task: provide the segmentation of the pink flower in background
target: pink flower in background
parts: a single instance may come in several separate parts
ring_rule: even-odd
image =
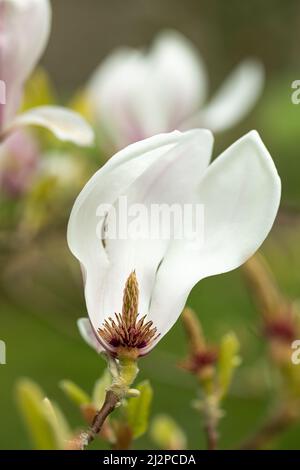
[[[18,130],[9,136],[0,147],[0,191],[12,198],[16,198],[22,196],[30,188],[34,178],[36,176],[38,169],[40,157],[40,150],[35,139],[28,133],[23,130]]]
[[[49,38],[51,22],[51,10],[49,1],[41,0],[0,0],[0,79],[3,80],[6,86],[6,101],[5,105],[0,105],[0,128],[5,128],[14,117],[20,105],[24,83],[29,77],[36,64],[44,51]]]
[[[225,130],[235,125],[251,110],[261,93],[264,82],[264,69],[259,61],[251,59],[242,61],[225,81],[214,96],[207,102],[208,90],[208,79],[205,65],[194,45],[177,31],[166,31],[159,35],[149,51],[121,48],[109,55],[94,73],[87,90],[87,95],[91,109],[98,124],[100,132],[118,149],[128,144],[162,132],[167,132],[177,129],[187,129],[193,127],[207,128],[215,132]]]
[[[5,88],[5,103],[0,104],[0,141],[4,140],[13,130],[26,125],[36,125],[48,128],[61,140],[71,141],[79,145],[90,145],[93,140],[93,133],[89,125],[78,114],[63,108],[55,106],[46,106],[38,107],[16,116],[21,103],[24,83],[29,77],[45,48],[48,40],[51,24],[51,8],[49,0],[0,0],[0,79]]]

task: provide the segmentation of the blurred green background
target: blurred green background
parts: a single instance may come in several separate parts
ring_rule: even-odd
[[[263,249],[285,293],[297,299],[300,293],[300,228],[298,214],[300,208],[299,153],[300,106],[291,104],[291,83],[300,77],[299,43],[300,39],[300,3],[296,0],[285,1],[273,0],[243,2],[236,0],[116,0],[53,0],[53,25],[50,43],[42,61],[62,96],[71,96],[89,77],[92,71],[113,48],[122,45],[140,46],[149,44],[156,33],[165,28],[176,28],[196,44],[208,67],[213,91],[233,67],[243,58],[253,56],[260,58],[266,66],[267,78],[263,96],[250,116],[231,131],[216,137],[216,153],[253,127],[259,130],[276,163],[283,182],[282,211],[274,229]],[[71,379],[89,391],[105,365],[83,342],[77,332],[75,320],[86,312],[78,266],[68,250],[64,235],[66,227],[64,223],[57,229],[40,235],[33,245],[10,254],[1,253],[0,316],[0,338],[7,343],[7,365],[0,367],[0,417],[2,424],[0,434],[0,449],[23,449],[31,446],[15,404],[14,387],[18,378],[25,376],[36,380],[50,397],[59,403],[72,423],[80,428],[82,421],[80,415],[68,402],[58,387],[58,382],[64,378]],[[272,405],[270,369],[264,355],[265,341],[259,332],[260,318],[246,288],[240,270],[202,281],[192,292],[188,303],[199,313],[207,338],[216,343],[224,332],[235,330],[241,342],[243,363],[225,405],[226,416],[221,420],[221,448],[233,447],[260,424]],[[195,381],[176,366],[186,353],[185,337],[179,321],[151,355],[140,361],[141,376],[150,379],[154,389],[153,415],[163,411],[173,416],[187,432],[190,448],[205,447],[199,415],[189,406],[196,395]],[[299,439],[300,426],[294,426],[280,437],[277,448],[300,448]],[[146,436],[137,441],[138,448],[154,448],[150,438]]]

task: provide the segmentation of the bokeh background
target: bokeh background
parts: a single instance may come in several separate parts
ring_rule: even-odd
[[[242,59],[249,56],[259,57],[265,65],[267,74],[264,92],[253,112],[234,129],[219,135],[216,140],[215,154],[253,127],[259,130],[276,163],[283,182],[282,209],[273,231],[262,250],[266,256],[284,292],[296,300],[300,294],[300,229],[298,213],[300,209],[299,159],[300,127],[300,107],[291,103],[291,83],[300,77],[300,3],[296,0],[254,0],[246,2],[234,0],[113,0],[53,0],[53,25],[51,39],[42,62],[52,78],[59,95],[66,100],[84,84],[100,61],[115,48],[121,45],[138,46],[149,45],[156,33],[166,28],[176,28],[194,42],[208,67],[213,92],[234,66]],[[55,399],[65,411],[71,423],[79,427],[83,424],[79,413],[68,403],[57,383],[63,378],[70,378],[89,391],[104,367],[100,359],[83,343],[77,331],[75,320],[86,313],[78,265],[68,251],[64,235],[66,227],[64,220],[59,226],[43,232],[34,243],[8,254],[0,252],[0,338],[7,343],[7,365],[0,367],[0,449],[30,448],[31,445],[16,407],[14,391],[16,381],[23,376],[30,377],[39,383],[51,398]],[[189,303],[199,313],[207,338],[216,343],[222,334],[233,329],[241,341],[243,363],[224,406],[226,414],[220,425],[220,447],[225,448],[233,447],[259,425],[272,407],[271,372],[264,352],[266,344],[259,330],[261,320],[244,283],[241,272],[237,271],[202,281],[191,293]],[[155,396],[151,414],[166,412],[174,417],[187,432],[190,448],[205,447],[199,415],[190,407],[196,393],[195,380],[175,365],[187,353],[182,324],[178,323],[150,356],[140,361],[141,376],[151,380]],[[299,448],[300,426],[295,425],[282,434],[276,445],[280,448]],[[155,448],[147,434],[136,443],[139,448]]]

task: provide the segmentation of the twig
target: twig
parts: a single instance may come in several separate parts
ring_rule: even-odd
[[[107,391],[104,403],[101,409],[97,412],[90,428],[87,432],[82,434],[82,442],[83,440],[82,448],[83,448],[90,444],[96,437],[100,431],[107,417],[112,413],[119,403],[120,399],[112,390]]]
[[[287,408],[283,408],[275,414],[258,429],[256,433],[242,444],[239,448],[241,450],[253,450],[262,448],[269,442],[286,429],[295,421],[295,417],[291,414]]]
[[[203,426],[206,437],[207,445],[207,450],[216,450],[218,445],[219,436],[218,429],[219,422],[223,415],[222,411],[219,407],[219,401],[217,396],[213,394],[207,397],[206,398],[203,403],[202,410],[204,422],[204,426]]]
[[[207,450],[216,450],[217,448],[218,438],[218,434],[215,423],[211,420],[210,421],[209,419],[204,428],[206,434],[207,442]]]

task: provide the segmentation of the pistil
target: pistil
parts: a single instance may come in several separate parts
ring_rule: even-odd
[[[133,271],[127,279],[124,291],[123,300],[122,313],[115,313],[113,317],[110,317],[104,321],[102,328],[98,328],[98,333],[102,340],[111,347],[117,356],[127,356],[138,357],[143,349],[150,346],[159,336],[157,333],[157,328],[153,326],[153,321],[146,321],[147,315],[142,316],[138,313],[139,301],[139,287],[135,271]]]

